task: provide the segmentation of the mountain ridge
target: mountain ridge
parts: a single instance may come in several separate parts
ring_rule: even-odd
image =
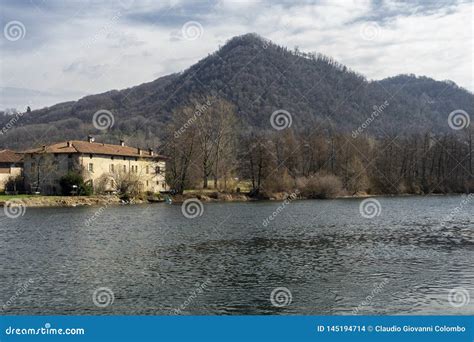
[[[272,112],[282,109],[291,113],[295,129],[322,124],[333,129],[349,132],[361,125],[370,115],[374,107],[388,101],[388,105],[380,118],[371,124],[365,133],[375,135],[396,133],[402,131],[406,133],[423,131],[448,132],[447,116],[452,111],[460,108],[472,114],[474,105],[474,95],[451,81],[437,81],[425,76],[399,75],[376,81],[370,80],[325,55],[289,50],[255,34],[246,34],[231,39],[219,49],[181,72],[168,75],[133,87],[86,96],[78,100],[61,103],[25,114],[15,128],[0,138],[0,144],[10,147],[21,144],[18,130],[22,127],[30,130],[40,137],[45,125],[53,125],[43,142],[52,142],[70,138],[81,138],[87,133],[100,133],[92,125],[92,117],[95,112],[102,109],[111,111],[115,118],[115,124],[110,133],[111,137],[137,135],[135,130],[139,129],[140,140],[159,139],[174,110],[213,93],[234,104],[243,125],[263,129],[271,129],[269,118]],[[5,124],[8,118],[4,117],[0,124]],[[10,144],[4,138],[10,135]]]

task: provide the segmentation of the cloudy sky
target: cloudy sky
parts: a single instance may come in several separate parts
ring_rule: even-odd
[[[430,76],[438,80],[449,79],[474,92],[473,69],[473,4],[471,0],[419,0],[407,1],[381,0],[248,1],[214,0],[185,1],[181,0],[103,0],[0,0],[0,26],[0,109],[13,108],[24,109],[28,104],[34,109],[64,101],[77,99],[85,95],[129,87],[153,80],[167,74],[181,71],[215,50],[233,36],[255,32],[279,44],[305,51],[314,51],[328,55],[371,79],[378,79],[403,73],[411,73]]]

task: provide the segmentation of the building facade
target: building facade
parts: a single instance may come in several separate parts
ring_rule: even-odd
[[[125,186],[132,187],[138,192],[149,192],[156,193],[168,190],[165,178],[166,157],[154,153],[152,149],[145,150],[127,146],[121,140],[119,145],[104,144],[95,142],[91,136],[87,141],[67,141],[46,146],[24,152],[24,174],[26,191],[33,193],[50,194],[61,194],[60,178],[71,172],[81,174],[86,184],[92,186],[95,193],[109,193],[120,192]]]
[[[23,155],[19,153],[9,150],[0,150],[0,192],[6,191],[5,186],[10,179],[14,179],[22,175],[23,171]]]

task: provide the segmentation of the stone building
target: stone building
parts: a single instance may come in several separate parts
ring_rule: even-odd
[[[9,150],[0,150],[0,192],[5,192],[5,185],[9,179],[13,179],[17,177],[22,175],[23,165],[23,154],[19,153]]]
[[[24,174],[26,191],[44,194],[57,194],[61,193],[60,179],[69,172],[73,172],[81,174],[85,182],[93,187],[95,193],[108,193],[120,190],[124,182],[135,184],[139,192],[151,192],[155,193],[169,190],[165,180],[166,157],[154,153],[152,149],[145,150],[138,148],[126,146],[123,140],[119,145],[96,143],[93,138],[89,136],[87,141],[66,141],[30,150],[24,152]]]

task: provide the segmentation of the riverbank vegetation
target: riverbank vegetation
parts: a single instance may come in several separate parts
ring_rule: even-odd
[[[215,97],[209,97],[175,111],[167,129],[163,152],[170,157],[167,164],[168,181],[172,189],[181,194],[186,189],[212,189],[223,192],[242,192],[237,183],[243,180],[249,181],[249,193],[251,197],[268,198],[274,193],[299,191],[304,198],[330,198],[343,195],[374,194],[404,194],[461,193],[474,191],[473,164],[473,127],[468,127],[448,134],[436,135],[430,133],[387,135],[382,132],[377,136],[343,133],[334,130],[330,122],[309,122],[304,129],[294,130],[289,123],[285,129],[273,129],[269,122],[267,130],[242,127],[237,122],[234,105]]]

